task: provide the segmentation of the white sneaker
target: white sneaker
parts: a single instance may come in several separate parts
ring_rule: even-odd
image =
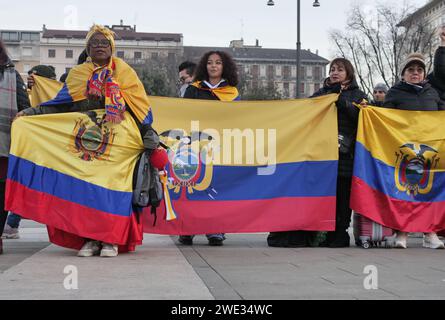
[[[396,235],[394,242],[395,243],[394,246],[395,248],[399,248],[406,249],[407,247],[407,243],[408,233],[404,232],[397,232]]]
[[[101,250],[101,246],[99,241],[87,241],[78,253],[77,257],[89,257],[97,255],[99,255],[99,254]]]
[[[119,246],[106,243],[102,243],[102,249],[100,253],[100,256],[103,257],[116,257],[118,254],[118,247]]]
[[[19,239],[20,237],[18,228],[13,228],[6,224],[4,228],[3,233],[1,237],[3,239]]]
[[[425,235],[424,233],[423,243],[423,247],[427,248],[436,249],[443,249],[445,248],[445,244],[439,239],[436,233],[426,233]]]

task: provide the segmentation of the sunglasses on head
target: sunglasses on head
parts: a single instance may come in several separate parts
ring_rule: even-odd
[[[102,47],[106,47],[105,48],[110,46],[110,41],[106,39],[98,40],[99,39],[94,39],[89,42],[89,45],[94,48]]]

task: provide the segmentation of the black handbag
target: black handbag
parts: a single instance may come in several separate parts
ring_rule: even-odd
[[[338,137],[338,144],[339,150],[341,154],[348,154],[352,155],[353,151],[354,143],[355,142],[353,138],[352,137],[347,135],[339,134]]]
[[[163,188],[159,176],[159,171],[150,164],[150,159],[149,152],[145,151],[141,155],[136,164],[133,176],[133,188],[132,203],[134,207],[139,208],[138,212],[145,207],[151,207],[151,214],[155,215],[154,226],[156,223],[156,210],[159,206],[163,198]]]

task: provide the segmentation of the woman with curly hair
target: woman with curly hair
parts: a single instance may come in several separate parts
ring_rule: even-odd
[[[195,74],[194,83],[187,88],[184,98],[195,99],[230,101],[241,100],[236,86],[238,85],[238,79],[237,68],[235,63],[230,55],[221,51],[211,51],[204,54],[199,63]]]
[[[218,51],[211,51],[204,54],[199,63],[195,72],[194,82],[187,89],[183,98],[196,99],[230,101],[235,101],[240,100],[239,92],[236,87],[238,84],[238,79],[237,68],[235,63],[230,55],[224,52]],[[225,239],[225,234],[208,234],[207,238],[210,246],[222,246]],[[193,236],[184,236],[179,236],[179,242],[185,245],[193,245]]]

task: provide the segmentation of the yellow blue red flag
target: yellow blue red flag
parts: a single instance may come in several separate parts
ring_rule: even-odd
[[[132,208],[133,172],[138,157],[143,149],[142,139],[137,125],[128,111],[123,122],[118,125],[107,123],[100,125],[99,122],[105,110],[98,110],[94,112],[55,114],[20,118],[14,121],[12,128],[12,140],[8,168],[6,200],[6,209],[25,217],[47,225],[52,243],[79,250],[87,238],[120,245],[120,251],[132,251],[142,240],[142,226],[138,223]]]
[[[436,232],[445,229],[445,132],[444,128],[445,118],[445,112],[407,111],[372,107],[361,110],[356,147],[351,204],[353,210],[379,223],[397,230],[408,232]]]
[[[35,83],[31,90],[30,94],[31,106],[36,107],[42,104],[55,98],[58,92],[62,89],[63,85],[61,82],[43,77],[35,75],[33,75]]]
[[[278,231],[295,230],[335,230],[336,184],[338,161],[337,120],[335,104],[337,94],[312,99],[253,102],[246,101],[232,102],[151,97],[152,110],[156,115],[156,129],[165,145],[169,147],[168,183],[169,193],[177,219],[173,221],[167,221],[165,214],[153,225],[153,216],[144,214],[144,232],[176,235]]]

